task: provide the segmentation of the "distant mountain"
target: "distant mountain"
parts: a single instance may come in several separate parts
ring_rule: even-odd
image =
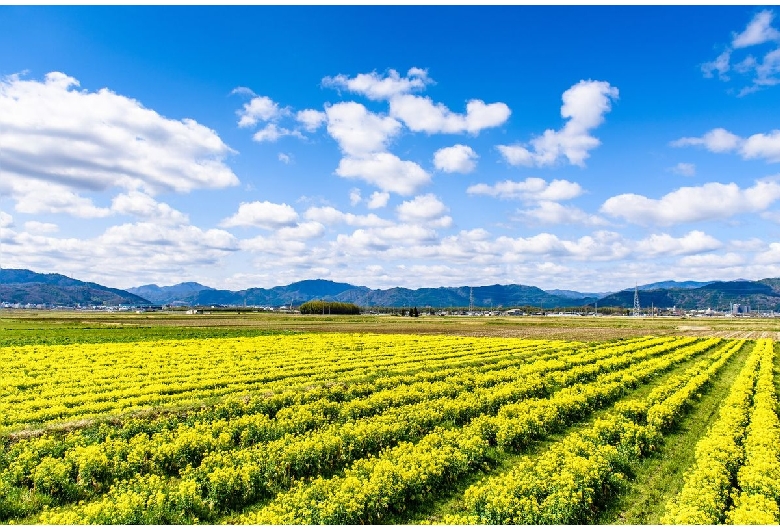
[[[702,309],[711,308],[717,310],[728,310],[732,304],[748,305],[755,309],[762,308],[767,309],[780,310],[780,279],[770,279],[757,281],[741,280],[724,282],[720,281],[708,282],[702,286],[694,288],[660,288],[639,292],[640,307],[670,307],[674,306],[687,309],[698,308]],[[612,294],[598,300],[599,307],[609,306],[633,307],[634,289],[628,289]]]
[[[714,282],[681,281],[683,282],[673,281],[662,281],[638,286],[637,289],[647,291],[657,289],[670,289],[674,288],[681,289],[693,289],[703,287]]]
[[[123,290],[106,287],[92,282],[83,282],[58,274],[43,274],[24,269],[1,269],[0,274],[0,302],[16,304],[79,305],[85,306],[100,305],[152,305],[149,300]]]
[[[354,303],[366,307],[408,307],[412,306],[441,308],[450,307],[468,307],[470,303],[470,286],[410,289],[399,287],[388,289],[371,289],[364,287],[324,280],[307,280],[288,285],[266,289],[256,288],[239,291],[212,290],[199,292],[189,300],[195,305],[260,305],[277,306],[292,303],[296,305],[314,299],[320,299]],[[596,297],[577,299],[553,295],[535,287],[519,285],[494,285],[473,288],[474,307],[509,307],[519,305],[528,305],[549,307],[580,305],[596,299]]]
[[[549,294],[561,297],[572,299],[576,299],[593,298],[597,299],[605,296],[612,293],[611,292],[591,293],[585,293],[576,291],[568,290],[552,289],[554,290],[544,290]]]
[[[171,304],[177,302],[188,303],[191,298],[201,291],[214,290],[213,288],[194,282],[185,282],[174,285],[161,287],[155,284],[144,285],[127,289],[127,291],[131,293],[151,301],[156,304]]]
[[[63,305],[116,305],[120,304],[139,305],[180,303],[196,306],[222,305],[229,306],[266,306],[297,305],[315,299],[349,302],[365,307],[467,308],[472,303],[477,308],[530,306],[548,309],[598,304],[599,308],[608,306],[633,307],[634,288],[600,296],[596,293],[561,290],[545,291],[533,286],[515,284],[505,285],[446,287],[410,289],[405,288],[375,289],[320,279],[299,281],[289,285],[270,288],[252,288],[238,291],[218,290],[192,281],[171,286],[144,285],[125,291],[74,279],[58,274],[41,274],[21,269],[0,269],[0,302]],[[739,280],[735,281],[685,282],[667,281],[641,286],[639,296],[641,307],[662,307],[727,309],[734,303],[760,308],[780,310],[780,278],[767,278],[759,281]]]

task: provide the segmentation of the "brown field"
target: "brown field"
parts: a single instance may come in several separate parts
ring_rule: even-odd
[[[156,327],[244,329],[363,333],[399,333],[532,338],[548,338],[597,341],[648,335],[674,335],[733,338],[771,338],[780,341],[780,319],[768,318],[724,318],[616,317],[612,316],[590,317],[527,316],[513,317],[422,316],[417,318],[380,315],[338,316],[301,315],[270,313],[236,312],[199,315],[185,315],[180,312],[128,313],[71,312],[15,310],[0,311],[0,321],[13,323],[13,327],[38,328],[79,328]]]

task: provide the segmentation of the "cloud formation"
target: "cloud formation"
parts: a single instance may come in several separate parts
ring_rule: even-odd
[[[744,159],[750,159],[761,158],[773,163],[780,162],[780,130],[774,130],[769,134],[758,133],[745,138],[740,137],[722,128],[717,128],[708,132],[701,137],[684,137],[670,143],[674,147],[701,146],[714,153],[736,152]]]
[[[454,113],[441,103],[435,104],[430,98],[412,95],[402,95],[390,99],[390,115],[403,121],[406,126],[413,132],[424,132],[430,134],[450,133],[448,134],[465,133],[476,134],[485,129],[499,126],[506,122],[512,112],[505,103],[495,103],[487,104],[480,100],[470,100],[466,105],[466,114]]]
[[[29,80],[13,75],[0,80],[0,128],[3,132],[3,175],[0,191],[15,198],[19,211],[30,213],[62,213],[84,217],[100,217],[110,214],[108,209],[95,206],[91,199],[80,194],[114,189],[140,190],[153,195],[164,191],[187,192],[197,189],[236,186],[240,181],[224,161],[233,152],[215,132],[191,119],[174,120],[164,117],[135,100],[115,93],[106,88],[94,92],[77,89],[79,81],[63,73],[51,72],[41,81]]]
[[[405,161],[390,153],[380,152],[363,156],[358,158],[348,157],[342,158],[336,170],[336,174],[341,177],[362,180],[379,188],[383,191],[397,193],[401,195],[411,195],[422,186],[430,182],[430,175],[417,164],[410,161]]]
[[[623,194],[609,198],[602,204],[600,212],[640,225],[670,225],[707,220],[726,219],[735,215],[763,211],[780,198],[780,184],[773,180],[760,180],[752,187],[744,189],[735,184],[708,183],[701,186],[680,188],[657,199],[653,199],[633,193]]]
[[[732,81],[732,72],[741,78],[749,77],[748,84],[741,83],[742,87],[737,93],[738,96],[744,96],[764,88],[780,84],[780,32],[773,25],[775,14],[772,10],[766,9],[757,13],[741,33],[733,33],[731,42],[713,61],[705,62],[700,66],[704,77],[711,78],[717,73],[718,78],[724,82]],[[759,58],[752,54],[742,55],[741,51],[749,48],[754,51],[760,48]]]
[[[408,70],[406,77],[401,77],[396,70],[391,69],[383,76],[374,71],[370,73],[359,74],[353,78],[340,74],[333,77],[325,77],[322,82],[322,86],[339,89],[344,89],[364,96],[373,100],[385,100],[415,91],[422,90],[433,81],[428,77],[427,70],[414,67]]]
[[[559,201],[572,199],[581,195],[584,191],[579,184],[565,180],[554,180],[549,183],[543,179],[536,177],[530,177],[522,181],[512,181],[508,180],[491,185],[480,183],[467,188],[467,193],[473,195],[486,195],[506,199],[519,199],[527,201]]]
[[[501,145],[497,146],[504,158],[509,164],[517,166],[552,166],[565,159],[571,164],[583,167],[586,159],[590,156],[589,152],[600,145],[600,140],[590,135],[590,131],[603,123],[605,114],[611,110],[611,101],[618,98],[618,89],[603,81],[583,80],[565,91],[562,98],[561,116],[568,120],[561,130],[548,129],[540,136],[534,138],[527,144]]]
[[[473,171],[476,167],[477,154],[470,146],[459,144],[450,147],[442,148],[436,151],[434,155],[434,166],[439,170],[448,173],[468,173]]]
[[[226,228],[235,227],[258,227],[268,229],[276,229],[287,226],[291,226],[295,224],[298,218],[297,212],[290,206],[285,203],[280,204],[272,203],[268,201],[256,201],[249,203],[241,203],[236,213],[232,216],[222,221],[219,225]]]

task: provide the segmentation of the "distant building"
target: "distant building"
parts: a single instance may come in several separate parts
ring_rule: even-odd
[[[733,315],[742,314],[749,314],[751,310],[750,306],[748,305],[735,304],[737,303],[733,304],[732,303],[732,307],[731,311]]]

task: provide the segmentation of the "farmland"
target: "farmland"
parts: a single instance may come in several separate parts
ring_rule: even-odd
[[[658,524],[777,523],[780,494],[777,352],[779,327],[773,320],[582,318],[476,318],[314,317],[267,315],[101,315],[16,312],[0,314],[0,521],[30,524],[189,524],[193,523],[288,524],[434,523],[454,524]]]

